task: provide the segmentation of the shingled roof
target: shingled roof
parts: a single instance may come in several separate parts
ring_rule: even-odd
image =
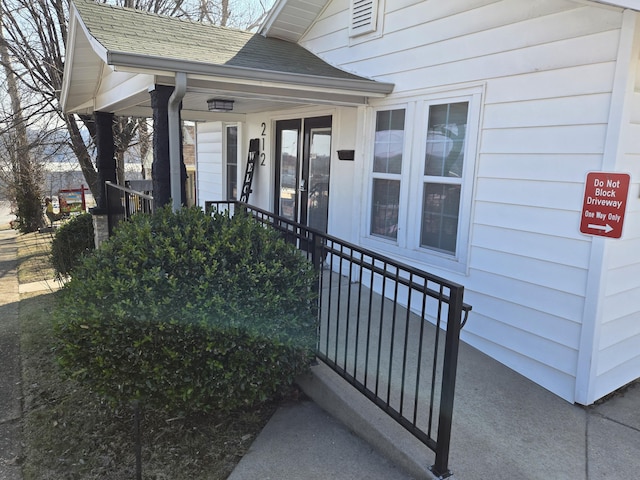
[[[244,31],[212,25],[121,7],[96,3],[92,0],[75,0],[75,4],[84,24],[91,35],[106,50],[107,62],[117,54],[126,54],[216,65],[285,73],[319,76],[340,79],[367,80],[333,67],[297,44]]]

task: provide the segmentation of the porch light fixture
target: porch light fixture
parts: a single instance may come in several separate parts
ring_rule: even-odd
[[[214,112],[228,112],[233,110],[234,100],[220,99],[215,98],[207,100],[208,110]]]

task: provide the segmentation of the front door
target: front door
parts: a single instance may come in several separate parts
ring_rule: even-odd
[[[280,121],[276,122],[276,138],[275,213],[290,220],[297,222],[326,233],[328,217],[329,182],[331,151],[331,116]]]

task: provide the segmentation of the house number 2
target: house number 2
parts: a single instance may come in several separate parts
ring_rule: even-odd
[[[260,151],[261,149],[260,158],[260,166],[266,166],[266,155],[264,151],[265,149],[266,126],[266,125],[265,121],[261,125],[261,146]]]

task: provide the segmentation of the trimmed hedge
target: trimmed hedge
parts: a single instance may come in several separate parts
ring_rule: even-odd
[[[64,287],[55,313],[59,360],[67,372],[81,379],[114,403],[128,402],[135,399],[173,412],[229,410],[250,406],[273,397],[309,366],[315,347],[316,325],[314,314],[313,268],[293,247],[283,242],[275,231],[265,228],[246,215],[206,214],[197,208],[186,208],[174,213],[166,207],[153,215],[137,215],[129,222],[122,223],[113,237],[75,268],[72,280]]]
[[[95,249],[93,221],[91,214],[82,214],[71,218],[57,229],[51,245],[51,261],[58,278],[66,277],[71,274],[72,270],[79,264],[83,256]]]

